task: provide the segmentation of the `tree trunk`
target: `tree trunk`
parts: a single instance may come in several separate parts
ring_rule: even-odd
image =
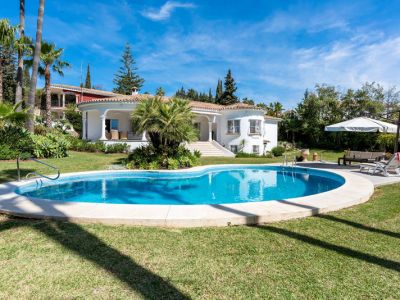
[[[45,111],[46,113],[46,123],[47,127],[51,128],[52,126],[51,104],[51,100],[50,83],[50,75],[51,77],[49,65],[46,65],[45,72],[45,87],[46,103],[46,107]]]
[[[32,73],[29,93],[28,100],[28,109],[29,117],[27,123],[27,127],[29,131],[34,132],[34,118],[35,98],[37,81],[38,69],[39,62],[41,49],[42,34],[45,0],[40,0],[38,13],[37,24],[36,38],[34,54],[33,60]]]
[[[18,49],[18,65],[16,81],[17,86],[16,87],[16,94],[15,103],[22,101],[23,77],[23,49]],[[19,22],[20,20],[19,29],[19,35],[20,41],[22,41],[24,37],[25,23],[25,0],[20,0],[20,9]],[[21,108],[20,106],[19,109]]]
[[[0,103],[4,102],[3,101],[3,60],[0,56]],[[1,57],[1,52],[0,55]]]

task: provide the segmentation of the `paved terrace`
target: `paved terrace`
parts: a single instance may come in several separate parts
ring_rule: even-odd
[[[400,183],[400,176],[386,177],[379,174],[374,175],[366,172],[359,172],[359,164],[354,164],[350,166],[337,165],[337,163],[323,162],[302,162],[297,164],[299,166],[311,168],[326,169],[342,171],[348,172],[362,177],[372,182],[375,187],[396,183]]]

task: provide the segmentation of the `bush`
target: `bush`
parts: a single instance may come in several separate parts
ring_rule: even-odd
[[[33,153],[36,158],[61,158],[68,156],[67,151],[70,146],[69,141],[63,135],[59,134],[54,134],[50,133],[45,136],[37,135],[32,135],[33,147]]]
[[[272,149],[271,151],[274,156],[279,157],[277,156],[282,156],[285,151],[285,148],[281,146],[277,146],[273,148]]]
[[[127,153],[129,148],[127,144],[125,143],[117,143],[115,144],[111,144],[106,146],[105,149],[105,153]]]
[[[101,141],[91,142],[84,140],[82,140],[76,137],[71,136],[67,136],[68,140],[70,144],[69,150],[84,152],[93,152],[116,153],[127,153],[128,151],[128,145],[125,143],[119,143],[108,145]]]
[[[172,150],[165,147],[162,152],[158,152],[152,145],[148,145],[137,148],[132,152],[128,156],[126,163],[127,168],[133,169],[137,168],[138,169],[173,169],[186,168],[195,166],[199,164],[199,153],[191,153],[189,150],[182,146],[180,146],[176,149]]]
[[[381,133],[383,134],[379,134],[376,140],[376,144],[380,146],[381,149],[386,149],[384,150],[388,151],[392,152],[394,148],[395,142],[395,135],[391,134],[385,134]]]
[[[8,160],[15,159],[18,157],[19,153],[17,150],[11,148],[9,145],[5,144],[4,145],[0,145],[0,160]]]
[[[25,157],[27,152],[30,157],[33,151],[33,145],[31,135],[25,128],[13,125],[7,125],[0,128],[0,160],[7,159],[15,159],[19,155],[24,153]]]

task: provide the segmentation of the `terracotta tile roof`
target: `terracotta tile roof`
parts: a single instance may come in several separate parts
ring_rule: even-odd
[[[272,116],[265,115],[264,119],[267,120],[273,120],[280,121],[283,119],[281,118],[280,118]]]
[[[194,101],[190,101],[190,106],[193,108],[209,110],[217,111],[226,110],[248,109],[261,110],[261,108],[254,106],[242,103],[238,103],[226,106],[213,103]],[[93,99],[82,101],[78,104],[78,106],[82,104],[89,103],[113,102],[126,102],[124,103],[136,102],[148,99],[154,97],[154,95],[148,94],[138,94],[134,95],[120,95],[108,98],[103,98]],[[167,101],[171,98],[167,97],[162,97],[164,101]]]
[[[77,92],[82,92],[86,94],[90,94],[104,96],[108,96],[112,97],[120,95],[120,94],[102,90],[94,89],[82,88],[78,86],[74,86],[62,84],[51,84],[50,89],[59,89],[72,91]]]

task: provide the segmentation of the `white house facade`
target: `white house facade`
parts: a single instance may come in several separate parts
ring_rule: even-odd
[[[187,145],[190,150],[199,149],[204,156],[233,156],[238,152],[252,153],[261,155],[277,146],[278,126],[279,118],[265,116],[265,112],[259,108],[241,103],[225,106],[209,103],[190,101],[190,105],[195,115],[194,124],[199,131],[198,142]],[[132,131],[130,117],[138,103],[153,96],[142,94],[134,94],[125,96],[119,95],[114,97],[90,99],[79,102],[78,107],[82,113],[83,123],[83,130],[82,135],[83,139],[94,141],[101,140],[108,144],[117,143],[128,143],[130,150],[148,143],[145,133],[136,133]]]

